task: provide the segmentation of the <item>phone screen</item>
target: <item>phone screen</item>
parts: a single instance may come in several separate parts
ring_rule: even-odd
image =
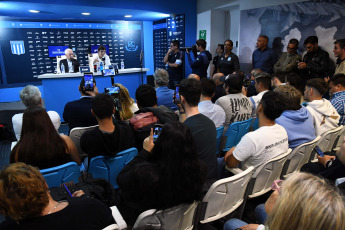
[[[94,87],[93,80],[93,75],[89,73],[85,74],[87,73],[84,74],[85,86],[85,90],[88,91],[93,91]]]
[[[162,130],[162,125],[156,125],[154,126],[153,135],[153,142],[155,143],[157,140]]]
[[[176,87],[175,94],[175,100],[178,101],[179,101],[179,87]]]
[[[324,157],[324,154],[321,149],[317,146],[314,147],[316,148],[314,148],[316,152],[320,157]]]
[[[107,93],[110,95],[118,94],[120,92],[120,88],[118,87],[108,87],[110,88],[106,88],[105,91]]]
[[[115,75],[115,73],[114,69],[104,69],[103,71],[103,75],[106,76],[111,76]]]

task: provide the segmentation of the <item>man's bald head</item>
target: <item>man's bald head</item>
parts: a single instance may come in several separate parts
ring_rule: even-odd
[[[191,74],[187,77],[189,78],[193,78],[199,81],[200,81],[200,77],[196,74]]]

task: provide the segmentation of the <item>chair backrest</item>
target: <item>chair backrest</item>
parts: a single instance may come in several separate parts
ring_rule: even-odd
[[[216,151],[218,155],[220,142],[221,141],[223,132],[224,131],[224,127],[222,126],[216,129],[217,133],[217,151]]]
[[[260,166],[256,169],[248,186],[248,197],[251,198],[259,196],[271,190],[271,186],[274,180],[280,179],[280,176],[284,165],[286,161],[288,156],[292,150],[290,149],[289,148],[287,152],[272,159],[266,162]]]
[[[337,128],[329,131],[321,135],[321,137],[317,144],[323,152],[326,152],[331,151],[336,138],[343,127],[341,126]]]
[[[345,135],[345,126],[342,126],[342,128],[339,132],[338,136],[337,136],[333,146],[333,151],[337,151],[340,147],[343,142]]]
[[[88,54],[88,64],[90,68],[91,73],[92,72],[94,72],[94,67],[93,62],[96,56],[94,56],[98,53],[92,53]]]
[[[96,128],[94,127],[98,127],[98,125],[94,125],[96,126],[82,127],[76,127],[71,130],[69,136],[74,143],[78,151],[80,156],[82,157],[86,157],[87,155],[87,154],[83,152],[80,146],[80,139],[82,135],[84,132]]]
[[[313,141],[305,143],[301,145],[296,147],[288,156],[286,163],[285,163],[281,174],[281,178],[286,178],[291,174],[296,171],[299,171],[304,164],[308,163],[311,155],[317,142],[319,141],[320,137],[321,136],[317,136]]]
[[[253,119],[251,118],[249,119],[244,121],[240,121],[232,123],[229,127],[227,131],[224,136],[226,136],[226,143],[223,151],[227,151],[231,148],[237,145],[243,136],[247,133],[249,129]]]
[[[203,202],[207,203],[207,206],[203,220],[199,221],[202,223],[207,223],[221,218],[229,214],[235,210],[243,203],[244,199],[245,192],[249,181],[254,171],[254,167],[249,167],[248,169],[236,175],[223,179],[216,181],[210,188],[203,199]]]
[[[88,172],[91,173],[94,178],[102,178],[109,181],[114,187],[115,189],[118,188],[118,183],[117,185],[116,179],[121,170],[138,154],[138,152],[136,148],[132,148],[125,150],[118,153],[114,156],[98,156],[91,159],[89,167]]]
[[[135,223],[133,227],[133,230],[153,229],[168,230],[172,229],[177,230],[189,230],[193,229],[193,221],[195,213],[197,207],[197,203],[195,202],[191,204],[183,204],[167,209],[158,211],[155,209],[148,210],[140,214]]]
[[[80,175],[80,170],[76,162],[70,162],[68,163],[54,167],[40,170],[41,173],[45,179],[47,183],[48,187],[57,187],[61,185],[62,183],[66,183],[72,181],[75,183],[78,183],[78,179]]]

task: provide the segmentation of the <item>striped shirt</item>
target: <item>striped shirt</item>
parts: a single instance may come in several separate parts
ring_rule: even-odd
[[[343,91],[339,92],[333,93],[332,97],[330,100],[331,104],[332,104],[339,114],[340,116],[339,125],[345,125],[345,91]]]

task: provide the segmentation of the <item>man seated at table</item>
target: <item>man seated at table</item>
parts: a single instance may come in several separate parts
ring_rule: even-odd
[[[60,67],[61,72],[69,73],[73,73],[79,72],[79,69],[80,65],[78,60],[74,58],[73,50],[71,49],[66,49],[65,51],[66,59],[64,59],[60,60],[59,69]],[[61,70],[63,64],[64,68],[64,71]]]
[[[94,60],[93,61],[94,64],[98,63],[103,62],[103,65],[107,66],[111,65],[110,59],[108,55],[106,53],[106,48],[103,46],[101,44],[98,48],[98,54],[96,55]]]

